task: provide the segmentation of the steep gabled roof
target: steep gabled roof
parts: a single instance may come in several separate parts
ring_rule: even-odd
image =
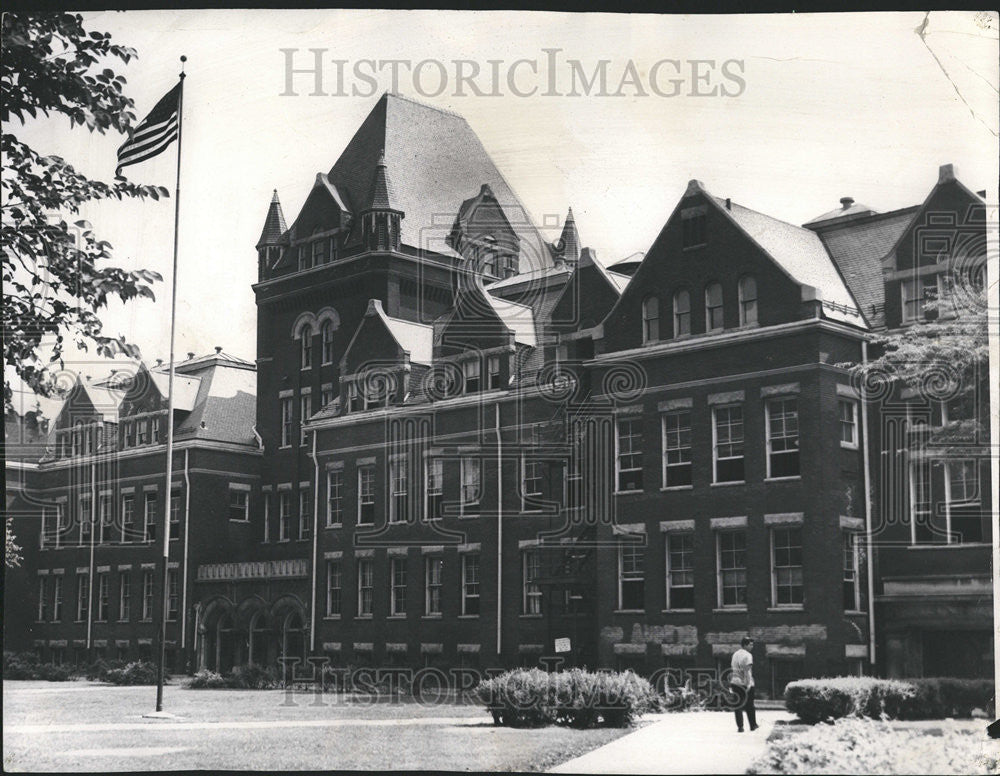
[[[344,351],[342,362],[346,363],[350,353],[360,332],[370,319],[377,317],[401,350],[408,354],[411,363],[431,365],[433,358],[433,326],[413,322],[389,316],[384,311],[381,301],[377,299],[369,299],[367,310]]]
[[[490,306],[504,325],[513,333],[515,342],[534,347],[537,343],[537,334],[534,315],[532,308],[494,295],[487,291],[483,293]]]
[[[395,208],[406,213],[401,222],[401,242],[409,246],[427,249],[450,256],[458,256],[444,241],[463,201],[476,194],[483,184],[488,184],[511,225],[521,239],[521,266],[524,271],[551,263],[551,256],[522,203],[494,164],[477,136],[462,117],[388,92],[382,96],[347,145],[329,172],[329,180],[354,212],[360,212],[367,204],[379,157],[383,153],[392,177]]]

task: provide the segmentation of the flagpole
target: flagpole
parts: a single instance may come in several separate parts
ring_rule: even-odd
[[[173,418],[173,389],[175,370],[174,361],[178,258],[178,237],[180,194],[181,152],[182,132],[184,65],[187,57],[182,55],[180,59],[182,66],[178,103],[177,163],[175,194],[175,210],[173,248],[173,268],[171,298],[168,391],[166,429],[167,433],[166,452],[166,495],[163,508],[161,595],[158,654],[157,659],[157,679],[156,712],[162,713],[168,605],[169,601],[168,572],[171,497],[172,492]]]

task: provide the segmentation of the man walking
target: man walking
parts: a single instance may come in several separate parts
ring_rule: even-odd
[[[744,732],[743,719],[743,713],[745,709],[751,732],[756,730],[758,726],[756,722],[754,700],[754,682],[752,672],[753,659],[751,654],[754,644],[753,640],[748,636],[741,639],[741,648],[734,653],[731,662],[731,675],[730,679],[731,689],[737,699],[735,714],[738,732]]]

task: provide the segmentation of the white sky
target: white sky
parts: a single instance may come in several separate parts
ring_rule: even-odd
[[[186,10],[86,13],[86,27],[111,32],[115,41],[138,49],[139,58],[123,70],[140,119],[175,82],[181,53],[188,57],[185,91],[177,354],[210,352],[215,344],[240,357],[254,359],[256,330],[252,284],[256,279],[256,243],[273,187],[277,188],[290,224],[319,172],[328,170],[378,97],[312,97],[310,76],[296,79],[297,97],[284,96],[284,48],[298,48],[297,67],[312,63],[307,48],[326,48],[326,60],[395,59],[476,59],[486,72],[488,59],[544,61],[543,48],[560,47],[561,90],[568,91],[568,58],[581,59],[588,74],[600,59],[608,59],[613,91],[629,59],[643,78],[658,59],[744,60],[745,91],[737,97],[671,97],[516,97],[454,97],[452,87],[437,99],[416,94],[405,71],[399,92],[463,114],[540,227],[573,206],[582,240],[606,263],[648,248],[692,177],[700,179],[711,192],[796,224],[836,207],[844,195],[883,211],[921,202],[936,181],[939,164],[953,162],[963,183],[997,201],[998,27],[996,14],[932,13],[925,37],[940,65],[916,33],[924,13],[671,16],[505,12],[376,11]],[[167,356],[174,198],[166,201],[107,203],[87,211],[99,235],[113,243],[117,265],[161,271],[156,300],[114,306],[103,315],[108,333],[123,333],[139,345],[146,360]],[[59,153],[90,176],[111,180],[121,136],[94,136],[61,120],[36,123],[17,133],[42,153]],[[174,188],[174,148],[156,159],[125,170],[130,179]],[[391,85],[386,69],[378,93]],[[327,66],[328,91],[336,71]]]

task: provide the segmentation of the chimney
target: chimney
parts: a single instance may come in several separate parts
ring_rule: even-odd
[[[938,184],[940,184],[955,181],[957,178],[957,171],[952,163],[939,166],[939,177]]]
[[[156,366],[159,367],[163,364],[163,359],[161,358],[157,358],[156,361]]]
[[[223,346],[215,346],[215,350],[216,354],[221,354],[223,348],[221,347]]]
[[[984,199],[985,199],[986,195],[986,189],[981,190],[976,192],[978,196]]]
[[[851,197],[843,197],[839,199],[843,210],[847,210],[854,204],[855,200]]]
[[[187,355],[187,360],[191,360],[195,357],[195,353],[193,352],[188,352]]]
[[[725,201],[725,206],[727,210],[731,210],[731,198],[727,197]]]

